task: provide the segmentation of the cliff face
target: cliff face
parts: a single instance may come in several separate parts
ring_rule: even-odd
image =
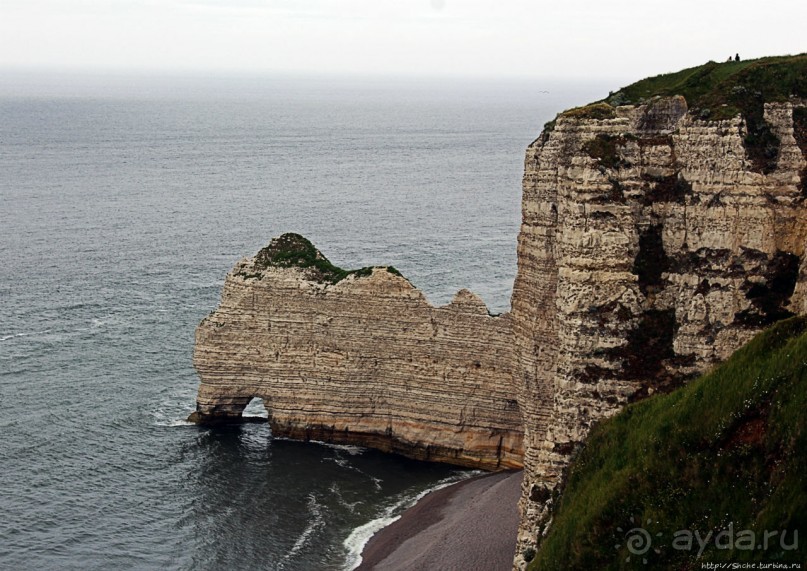
[[[684,97],[663,97],[642,105],[616,107],[597,105],[563,114],[527,151],[523,189],[523,220],[519,241],[519,269],[511,304],[516,354],[514,374],[525,424],[525,473],[517,566],[524,567],[523,553],[535,545],[551,520],[551,511],[565,467],[595,421],[608,416],[630,401],[675,386],[728,356],[763,327],[786,316],[805,311],[805,172],[804,101],[764,104],[764,122],[778,140],[778,147],[760,160],[758,150],[749,147],[748,124],[742,117],[707,122],[688,110]]]
[[[374,267],[348,273],[334,267],[301,236],[284,235],[254,257],[240,261],[227,277],[218,309],[202,321],[196,332],[194,363],[201,380],[194,421],[211,424],[237,419],[252,397],[264,399],[274,436],[376,447],[418,458],[492,470],[522,467],[522,423],[512,384],[512,339],[509,315],[492,317],[479,297],[463,289],[447,307],[432,307],[420,292],[392,269]]]

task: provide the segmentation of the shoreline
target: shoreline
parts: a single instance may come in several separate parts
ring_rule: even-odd
[[[354,529],[350,535],[343,544],[350,551],[343,571],[355,571],[363,560],[362,556],[367,545],[373,538],[402,517],[403,513],[414,507],[427,496],[438,491],[490,474],[479,471],[459,477],[451,477],[439,482],[433,486],[411,497],[406,497],[399,501],[386,507],[384,511],[375,518],[365,524]],[[326,446],[341,446],[322,443]]]
[[[523,470],[487,474],[467,479],[427,493],[398,518],[376,532],[363,546],[360,563],[354,571],[402,571],[418,569],[457,569],[478,568],[507,571],[511,569],[516,546],[518,519],[517,503],[520,496]]]

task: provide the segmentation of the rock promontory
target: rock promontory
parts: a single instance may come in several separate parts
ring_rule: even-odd
[[[220,306],[197,327],[194,364],[201,378],[194,421],[206,425],[238,420],[247,404],[255,397],[263,399],[274,436],[368,446],[417,458],[491,470],[518,468],[522,465],[522,422],[512,384],[512,341],[509,315],[491,316],[481,299],[464,289],[445,307],[432,307],[420,291],[390,266],[348,271],[335,267],[308,240],[294,233],[278,237],[253,258],[239,261],[225,280]]]

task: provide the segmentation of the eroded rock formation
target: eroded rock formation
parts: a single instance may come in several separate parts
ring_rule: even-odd
[[[746,124],[741,116],[721,121],[703,121],[689,112],[683,97],[666,97],[642,105],[617,107],[608,114],[585,112],[564,114],[527,149],[523,190],[523,218],[518,247],[519,268],[511,305],[516,351],[515,379],[525,420],[525,468],[517,566],[524,567],[523,553],[534,547],[551,520],[551,511],[565,467],[595,421],[613,414],[631,400],[673,387],[721,360],[771,322],[805,310],[804,246],[807,233],[804,198],[805,144],[794,125],[794,107],[800,115],[801,100],[764,105],[764,118],[780,144],[769,165],[758,164],[746,144]]]
[[[211,424],[237,419],[252,397],[260,397],[266,405],[273,434],[292,438],[369,446],[418,458],[492,470],[522,467],[522,423],[512,385],[512,342],[509,315],[491,317],[481,299],[464,289],[446,307],[432,307],[417,288],[391,268],[370,268],[348,273],[332,266],[305,238],[285,234],[253,258],[241,260],[227,276],[219,308],[201,322],[196,333],[194,364],[201,378],[194,421]]]

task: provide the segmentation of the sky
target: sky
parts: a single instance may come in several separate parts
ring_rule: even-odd
[[[556,78],[641,78],[739,54],[744,58],[806,52],[804,24],[807,19],[807,3],[803,0],[679,0],[662,2],[653,0],[129,0],[0,0],[0,68],[64,70],[326,74],[386,76]]]

